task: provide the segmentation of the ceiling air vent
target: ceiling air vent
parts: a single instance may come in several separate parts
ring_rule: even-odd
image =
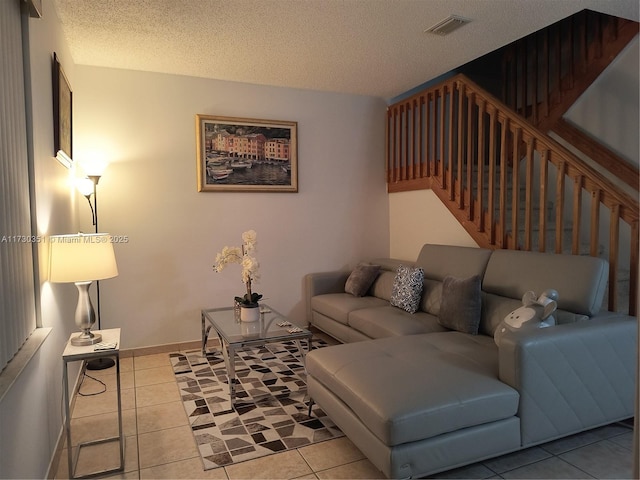
[[[450,16],[434,25],[426,30],[425,29],[425,33],[431,33],[443,36],[448,34],[459,28],[465,24],[470,22],[470,19],[469,19],[455,15],[450,15]]]

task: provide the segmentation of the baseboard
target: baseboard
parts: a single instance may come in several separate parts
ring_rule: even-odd
[[[195,340],[197,341],[182,342],[159,345],[144,347],[140,347],[120,350],[120,357],[124,358],[173,352],[189,350],[195,350],[200,349],[202,345],[201,341]],[[209,346],[219,346],[219,342],[216,338],[208,340],[207,345]]]

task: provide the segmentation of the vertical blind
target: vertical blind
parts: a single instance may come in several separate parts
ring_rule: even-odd
[[[25,98],[20,0],[1,0],[0,5],[0,371],[4,368],[36,327],[34,272],[31,224]]]

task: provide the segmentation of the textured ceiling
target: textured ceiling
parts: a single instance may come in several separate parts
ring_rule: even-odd
[[[403,93],[439,75],[525,35],[586,8],[638,21],[639,0],[278,0],[52,0],[75,63],[80,64],[176,74],[268,85],[377,96],[388,99]],[[445,37],[424,33],[429,27],[453,13],[471,19],[471,23]]]

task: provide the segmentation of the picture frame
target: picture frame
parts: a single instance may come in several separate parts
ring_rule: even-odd
[[[53,57],[52,81],[53,91],[53,113],[54,135],[54,156],[62,163],[69,168],[73,162],[72,149],[73,132],[72,123],[72,108],[73,94],[68,80],[64,72],[55,51]]]
[[[297,132],[297,122],[288,121],[252,119],[196,114],[197,187],[199,192],[231,191],[242,192],[298,192]]]

